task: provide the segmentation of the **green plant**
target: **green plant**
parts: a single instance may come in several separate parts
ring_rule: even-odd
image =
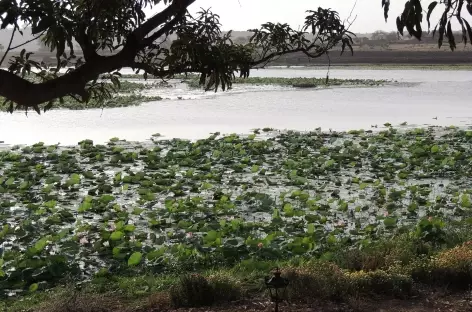
[[[444,285],[449,285],[455,288],[468,289],[472,284],[472,242],[466,242],[464,244],[442,252],[433,258],[431,273],[434,282]]]
[[[180,278],[177,284],[172,286],[170,290],[170,300],[175,307],[196,307],[211,306],[215,301],[215,294],[213,288],[205,277],[199,274],[186,274]]]
[[[208,282],[212,289],[213,295],[214,293],[215,302],[228,302],[237,300],[241,299],[243,295],[243,291],[241,283],[238,279],[231,275],[231,272],[218,271],[210,274],[207,278]]]
[[[12,42],[19,28],[20,20],[23,27],[31,27],[31,32],[40,43],[56,55],[56,64],[52,67],[31,57],[32,53],[24,49],[17,55],[11,57],[8,70],[0,70],[0,80],[9,81],[9,85],[0,85],[0,95],[5,97],[7,110],[11,112],[17,109],[34,110],[39,114],[41,108],[46,111],[69,96],[82,103],[87,103],[91,100],[102,102],[109,100],[120,85],[120,69],[130,67],[138,71],[144,71],[144,79],[149,75],[163,79],[190,72],[200,73],[199,83],[207,90],[229,89],[237,71],[241,77],[248,77],[251,68],[262,66],[284,54],[303,52],[310,58],[317,58],[340,44],[343,52],[348,47],[352,54],[353,34],[344,24],[338,13],[330,9],[308,10],[304,25],[299,31],[284,23],[263,23],[260,28],[251,30],[253,34],[248,43],[240,44],[233,43],[230,32],[222,32],[218,15],[203,9],[193,17],[187,9],[196,0],[136,0],[124,2],[112,2],[105,4],[98,2],[88,5],[78,0],[65,3],[54,3],[48,0],[27,0],[19,2],[14,2],[0,9],[0,15],[6,17],[2,19],[1,29],[12,28]],[[164,5],[160,12],[151,16],[146,14],[146,9],[159,4]],[[112,89],[107,83],[96,80],[105,75],[113,83]],[[78,42],[83,57],[77,57],[73,42]],[[0,61],[2,65],[8,53],[14,48],[10,43]],[[67,74],[59,74],[60,68],[67,68]],[[168,40],[174,34],[175,40]],[[24,92],[16,92],[22,88]]]
[[[446,243],[445,237],[445,233],[444,228],[445,224],[442,220],[437,218],[429,217],[429,218],[421,220],[418,224],[416,228],[416,233],[417,237],[421,238],[421,240],[435,244],[439,244],[440,245]]]
[[[360,271],[348,273],[348,277],[347,277],[350,289],[349,293],[357,295],[362,294],[364,295],[375,294],[400,297],[407,297],[411,295],[413,281],[410,276],[386,272],[382,270],[378,270],[370,272]]]
[[[347,281],[344,273],[339,267],[332,263],[320,261],[312,261],[298,267],[293,267],[283,268],[282,275],[289,280],[288,295],[292,300],[309,300],[313,298],[328,299],[339,299],[348,293],[345,287]]]

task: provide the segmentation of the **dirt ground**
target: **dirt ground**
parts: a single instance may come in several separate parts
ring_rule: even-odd
[[[449,295],[437,293],[431,293],[428,297],[418,298],[411,298],[407,300],[393,299],[385,300],[377,299],[367,300],[363,299],[355,300],[352,299],[345,303],[318,302],[303,304],[296,304],[282,303],[279,308],[279,312],[379,312],[461,312],[472,311],[472,295],[469,291],[468,293]],[[222,307],[205,308],[181,309],[171,310],[171,312],[239,312],[243,311],[252,312],[266,312],[273,311],[274,306],[268,301],[248,301],[244,302],[238,302]],[[149,312],[158,312],[163,310],[152,310]]]

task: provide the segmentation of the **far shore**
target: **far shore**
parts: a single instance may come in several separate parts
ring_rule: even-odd
[[[329,57],[325,55],[321,57],[313,59],[309,59],[303,54],[295,53],[284,56],[270,63],[267,67],[282,66],[318,67],[326,68],[331,63],[332,68],[352,68],[356,69],[360,68],[375,69],[410,69],[461,70],[472,69],[472,51],[409,51],[387,50],[382,51],[378,50],[364,51],[358,51],[354,50],[354,54],[346,53],[340,56],[340,51],[334,51],[330,52]],[[30,58],[41,61],[49,56],[42,53],[36,53]],[[50,64],[54,66],[55,58],[51,58]],[[11,56],[16,55],[13,52]]]

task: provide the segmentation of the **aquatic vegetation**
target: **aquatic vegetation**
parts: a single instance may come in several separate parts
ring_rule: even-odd
[[[343,79],[329,78],[328,81],[325,77],[321,78],[293,78],[271,77],[250,77],[248,78],[236,78],[232,83],[239,84],[268,85],[276,85],[298,87],[302,88],[322,86],[379,86],[387,84],[390,81],[386,80],[360,79]],[[199,87],[199,80],[195,77],[191,77],[183,81],[187,82],[190,87]]]
[[[326,77],[320,78],[309,78],[299,77],[295,78],[273,77],[249,77],[247,78],[235,78],[233,82],[235,84],[269,85],[273,85],[290,86],[303,88],[321,86],[379,86],[387,84],[392,81],[386,80],[362,79],[344,79],[330,78],[326,81]],[[199,76],[195,74],[190,73],[186,75],[178,75],[173,78],[187,83],[190,87],[199,88]],[[122,75],[123,78],[132,79],[143,79],[141,75],[130,74],[132,75]],[[148,80],[152,81],[156,80],[156,78],[149,77]]]
[[[214,134],[206,139],[193,142],[179,139],[132,143],[113,138],[105,145],[96,145],[90,140],[85,140],[72,147],[48,146],[42,143],[0,151],[0,240],[1,244],[0,289],[9,293],[31,292],[49,287],[65,279],[82,280],[109,274],[134,274],[144,269],[152,273],[178,272],[239,264],[246,267],[257,266],[260,261],[280,261],[308,257],[331,259],[333,251],[341,246],[360,248],[400,233],[411,232],[416,238],[433,246],[446,243],[445,229],[449,223],[472,221],[471,181],[472,131],[452,128],[389,129],[375,133],[361,130],[338,133],[275,131],[245,136]]]

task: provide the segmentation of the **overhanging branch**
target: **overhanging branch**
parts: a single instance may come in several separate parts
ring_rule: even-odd
[[[14,74],[5,70],[0,70],[0,94],[9,100],[14,102],[23,108],[36,107],[40,104],[69,95],[78,95],[84,99],[87,95],[86,90],[87,83],[98,78],[100,74],[117,70],[123,67],[123,57],[119,54],[108,57],[104,57],[100,56],[92,62],[88,62],[77,69],[54,79],[40,83],[33,83]]]
[[[165,9],[152,17],[135,30],[132,34],[137,40],[141,41],[150,33],[161,25],[167,22],[172,17],[182,13],[182,12],[186,12],[188,6],[189,6],[197,0],[174,0],[171,5],[170,5]]]

